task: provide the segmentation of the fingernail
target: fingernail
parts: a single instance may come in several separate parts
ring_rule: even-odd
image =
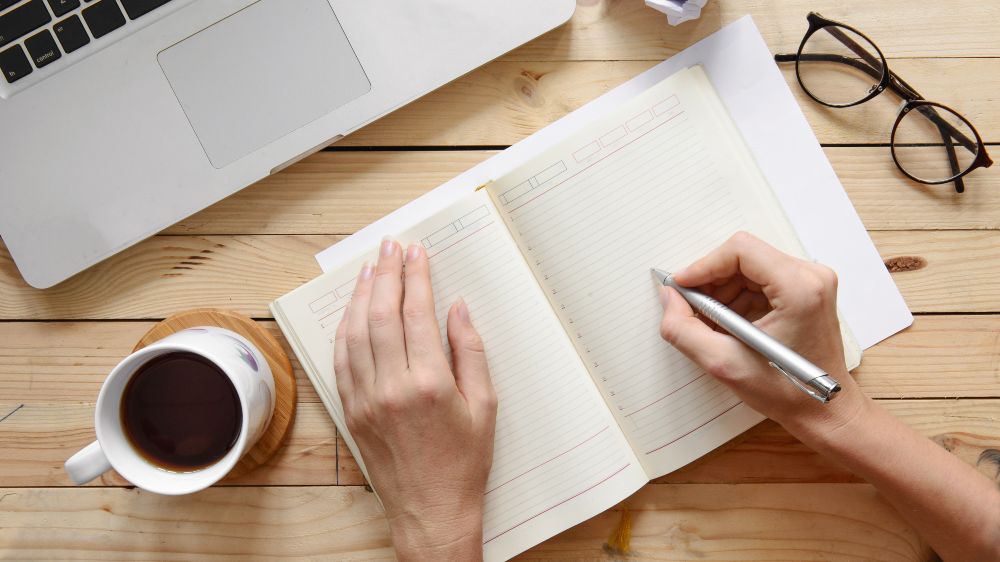
[[[463,298],[460,297],[458,300],[458,312],[459,316],[464,322],[469,323],[470,321],[469,313],[467,305]]]
[[[420,253],[421,246],[417,244],[411,244],[407,250],[406,257],[406,261],[411,261],[415,260],[419,257]]]
[[[396,243],[391,238],[385,237],[382,242],[380,252],[381,257],[390,257],[395,253],[395,249]]]
[[[362,280],[368,280],[372,278],[374,271],[374,267],[366,261],[362,268],[360,276]]]
[[[669,298],[668,292],[666,287],[659,289],[659,297],[663,310],[666,311],[668,306]]]

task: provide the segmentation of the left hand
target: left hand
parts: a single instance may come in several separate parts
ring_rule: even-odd
[[[427,255],[419,244],[407,248],[404,268],[402,247],[388,238],[381,245],[377,268],[366,264],[359,275],[351,303],[337,330],[335,345],[336,384],[344,407],[347,425],[359,448],[372,482],[383,502],[398,557],[405,560],[474,560],[482,557],[482,511],[485,487],[492,462],[497,401],[480,339],[463,300],[452,306],[448,318],[448,334],[454,367],[453,373],[445,356],[436,318]]]

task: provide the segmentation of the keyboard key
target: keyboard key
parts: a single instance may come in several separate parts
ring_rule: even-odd
[[[16,45],[0,53],[0,73],[2,73],[8,83],[12,83],[32,72],[32,67],[20,45]]]
[[[0,16],[0,48],[48,23],[51,18],[43,0],[31,0],[31,1]]]
[[[50,6],[56,17],[60,17],[80,6],[80,0],[48,0]]]
[[[0,0],[0,11],[1,11],[14,5],[15,4],[16,4],[21,0]]]
[[[41,68],[61,57],[61,53],[58,48],[54,39],[48,29],[43,31],[25,40],[25,46],[36,67]]]
[[[124,8],[130,19],[134,20],[159,7],[171,0],[122,0],[122,5]]]
[[[101,37],[122,26],[126,23],[126,19],[119,9],[115,0],[101,0],[86,8],[82,12],[85,21],[95,39]]]
[[[53,29],[62,46],[66,53],[70,53],[89,43],[90,39],[83,25],[78,16],[74,15],[54,25]]]

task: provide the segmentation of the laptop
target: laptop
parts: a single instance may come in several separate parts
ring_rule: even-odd
[[[155,0],[0,0],[0,235],[26,282],[37,288],[47,288],[349,134],[364,125],[570,19],[576,5],[572,0]]]

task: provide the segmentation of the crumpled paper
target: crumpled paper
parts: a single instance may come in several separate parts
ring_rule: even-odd
[[[675,26],[690,20],[697,19],[700,15],[702,7],[706,4],[707,0],[645,0],[646,5],[666,14],[670,25]]]

